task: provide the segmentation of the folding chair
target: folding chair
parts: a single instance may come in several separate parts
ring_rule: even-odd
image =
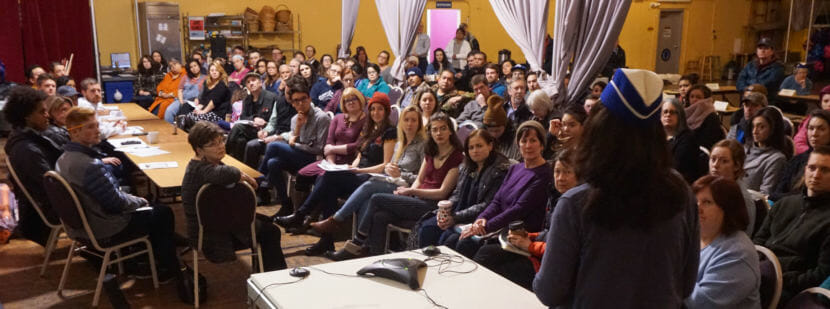
[[[761,285],[759,289],[761,298],[762,308],[776,309],[781,296],[783,285],[783,278],[781,265],[775,254],[769,249],[759,245],[755,245],[756,250],[764,259],[760,260]]]
[[[43,277],[51,256],[56,246],[59,239],[59,236],[63,228],[60,222],[51,222],[45,215],[39,204],[34,199],[22,183],[11,163],[8,157],[6,157],[5,161],[14,182],[21,190],[29,202],[36,211],[42,220],[51,230],[47,241],[47,245],[45,248],[45,255],[43,263],[41,267],[40,276]]]
[[[830,290],[819,287],[813,287],[804,290],[791,299],[786,305],[785,309],[825,309],[830,308]]]
[[[44,176],[44,187],[52,207],[56,210],[64,226],[70,231],[83,231],[85,237],[74,237],[71,233],[67,233],[72,241],[68,255],[58,288],[58,295],[62,295],[62,291],[71,265],[71,261],[77,250],[85,250],[85,246],[92,245],[97,251],[105,252],[103,256],[91,251],[89,253],[102,257],[102,262],[93,299],[93,307],[97,307],[106,270],[111,265],[117,263],[121,271],[121,261],[133,258],[146,253],[149,260],[154,287],[157,289],[159,285],[152,246],[147,235],[109,246],[103,246],[96,238],[89,224],[81,204],[75,192],[66,180],[54,171],[49,171]],[[147,249],[137,251],[123,257],[118,253],[120,249],[134,245],[142,242]],[[110,257],[115,254],[115,258]]]
[[[384,253],[391,253],[390,244],[390,237],[392,232],[396,232],[402,235],[407,235],[411,233],[411,229],[406,228],[392,224],[391,223],[387,225],[386,238],[384,248]],[[415,221],[410,221],[409,227],[410,226],[414,225]]]
[[[256,255],[257,263],[252,266],[260,272],[264,270],[261,249],[257,242],[256,235],[256,193],[247,183],[236,183],[228,187],[212,184],[206,184],[201,187],[196,198],[196,207],[199,226],[197,245],[197,250],[193,250],[193,256],[194,282],[199,282],[198,252],[202,251],[204,231],[207,230],[218,233],[228,233],[244,231],[250,228],[251,238],[251,255]],[[199,308],[199,295],[198,284],[194,284],[194,307]]]

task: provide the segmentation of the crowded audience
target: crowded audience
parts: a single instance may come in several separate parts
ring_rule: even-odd
[[[78,94],[59,62],[48,72],[36,64],[24,71],[29,85],[12,87],[2,113],[13,128],[4,149],[31,201],[14,185],[20,211],[18,235],[46,248],[50,224],[61,223],[44,192],[43,173],[54,169],[74,186],[96,236],[116,242],[137,234],[149,235],[162,281],[184,280],[176,247],[194,246],[203,238],[201,252],[211,263],[235,260],[235,250],[253,247],[251,232],[200,231],[195,202],[202,185],[250,185],[260,206],[280,205],[275,213],[255,215],[255,236],[266,272],[288,268],[281,244],[288,233],[313,235],[317,241],[304,248],[303,254],[339,261],[431,246],[448,247],[535,294],[548,307],[620,307],[759,308],[764,298],[761,263],[754,245],[767,247],[779,258],[784,278],[780,305],[830,276],[830,86],[821,89],[816,111],[780,98],[779,89],[809,96],[814,86],[808,66],[799,63],[788,78],[769,38],[757,41],[755,56],[736,77],[740,109],[728,121],[716,107],[713,91],[695,74],[683,75],[677,82],[677,97],[663,97],[664,81],[651,71],[625,68],[625,55],[618,43],[604,73],[571,102],[550,95],[544,85],[549,75],[508,58],[490,61],[465,26],[458,27],[447,45],[430,51],[429,37],[421,25],[401,69],[403,81],[392,75],[393,55],[383,50],[373,63],[363,45],[356,48],[352,57],[336,58],[311,45],[288,55],[276,46],[269,56],[234,45],[228,62],[194,52],[187,60],[165,59],[158,50],[139,58],[132,101],[185,132],[193,152],[185,171],[180,193],[186,226],[186,241],[178,241],[171,209],[124,186],[127,157],[108,147],[97,116],[105,107],[99,80],[83,78]],[[263,175],[254,178],[225,161],[226,154]],[[412,231],[402,242],[387,238],[389,225]],[[355,218],[352,236],[341,246],[337,242]],[[84,231],[66,229],[71,237],[83,237]],[[630,280],[647,273],[650,280]]]

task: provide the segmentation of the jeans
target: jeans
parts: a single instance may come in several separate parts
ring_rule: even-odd
[[[342,207],[334,214],[334,219],[339,222],[345,222],[352,214],[357,214],[357,218],[362,220],[366,212],[370,200],[373,195],[377,193],[392,193],[397,187],[397,185],[384,181],[374,180],[369,180],[360,185],[349,197]]]
[[[271,185],[276,189],[278,197],[283,205],[290,204],[282,172],[287,171],[291,173],[295,173],[303,167],[315,161],[316,157],[313,155],[300,150],[295,149],[286,143],[280,142],[273,142],[267,145],[264,159],[258,170],[267,177]]]
[[[358,174],[348,171],[329,171],[317,177],[312,191],[301,207],[297,210],[298,214],[307,215],[319,208],[324,218],[331,216],[337,209],[337,198],[352,193],[364,182],[370,177],[366,174]]]
[[[418,244],[420,248],[426,247],[432,245],[437,246],[443,243],[453,235],[456,234],[453,226],[449,227],[445,230],[443,230],[437,225],[437,216],[431,216],[431,217],[421,222],[420,228],[417,232],[418,238]]]
[[[175,99],[168,107],[165,111],[164,120],[168,122],[168,123],[172,123],[175,121],[175,117],[178,113],[180,109],[181,105],[181,104],[178,99]]]
[[[480,248],[474,256],[473,260],[483,266],[495,272],[505,278],[527,289],[532,291],[532,285],[536,272],[533,264],[528,257],[507,251],[503,250],[500,244],[486,244]]]
[[[266,144],[255,138],[247,142],[245,146],[243,155],[242,160],[245,164],[252,167],[257,167],[260,163],[260,157],[265,149],[266,148]]]
[[[437,201],[425,200],[408,196],[395,195],[387,193],[380,193],[373,196],[370,200],[366,213],[361,219],[358,226],[358,236],[366,236],[364,245],[368,246],[370,254],[382,254],[386,240],[386,232],[388,224],[393,224],[407,228],[412,226],[418,219],[426,213],[437,208]]]

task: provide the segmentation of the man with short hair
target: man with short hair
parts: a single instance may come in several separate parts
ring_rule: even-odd
[[[25,74],[28,83],[32,88],[37,90],[37,78],[42,74],[46,73],[44,69],[41,66],[37,65],[32,65],[26,69]]]
[[[511,83],[508,92],[509,95],[504,105],[505,110],[507,113],[508,118],[511,122],[514,128],[516,128],[525,121],[531,119],[532,115],[525,101],[527,91],[526,88],[526,82],[522,79],[514,79]]]
[[[292,58],[289,62],[289,66],[292,72],[292,75],[296,75],[299,74],[299,66],[301,65],[301,61],[299,60],[295,57],[296,58]]]
[[[761,38],[756,45],[756,54],[757,58],[747,63],[740,73],[737,80],[736,87],[739,91],[744,91],[745,88],[753,84],[760,84],[766,87],[768,93],[767,97],[769,102],[774,102],[778,92],[780,85],[784,78],[784,67],[778,60],[775,55],[774,46],[769,38]]]
[[[259,52],[255,50],[253,50],[249,52],[248,59],[248,66],[252,71],[256,71],[256,67],[257,63],[261,58],[261,56]]]
[[[481,74],[485,74],[485,70],[484,66],[486,61],[486,55],[480,51],[474,50],[469,53],[468,56],[467,66],[465,67],[463,71],[456,74],[457,80],[455,86],[457,89],[469,92],[474,90],[470,87],[470,83],[472,76]]]
[[[503,97],[506,90],[506,86],[500,81],[499,74],[499,65],[494,63],[490,63],[485,66],[485,76],[487,80],[488,85],[493,93]]]
[[[46,73],[40,75],[37,79],[37,83],[38,90],[42,91],[51,96],[56,94],[56,82],[50,74]]]
[[[454,76],[453,72],[448,69],[446,69],[440,73],[437,84],[432,87],[436,94],[437,107],[440,107],[440,109],[451,117],[455,118],[459,115],[468,99],[461,95],[463,94],[456,90]]]
[[[278,66],[284,64],[284,57],[283,53],[281,49],[277,47],[276,47],[272,49],[272,60],[276,62]]]
[[[412,100],[416,92],[424,90],[429,89],[429,85],[424,81],[423,76],[423,72],[417,67],[412,67],[406,71],[407,81],[407,86],[404,90],[404,92],[399,101],[397,102],[401,109],[401,110],[405,108],[410,105]]]
[[[102,92],[100,83],[96,79],[92,78],[85,78],[80,84],[82,97],[78,98],[78,107],[84,107],[96,110],[101,103],[102,99]]]
[[[66,76],[67,74],[66,75],[65,65],[59,62],[52,62],[51,65],[52,76],[55,78],[61,77],[62,76]]]
[[[781,265],[783,277],[783,288],[780,303],[785,303],[804,289],[817,286],[830,276],[830,146],[817,146],[809,156],[804,172],[805,189],[801,195],[790,195],[779,200],[771,209],[759,231],[755,233],[754,242],[771,250],[777,257]]]
[[[538,76],[536,72],[528,72],[526,76],[526,80],[528,91],[526,92],[530,93],[536,90],[542,89],[538,81]]]
[[[71,141],[64,146],[64,154],[57,160],[56,171],[69,182],[77,193],[91,229],[97,239],[106,243],[120,243],[142,235],[148,235],[155,255],[159,262],[159,280],[164,281],[180,277],[179,262],[174,239],[174,218],[172,210],[164,205],[150,205],[146,199],[121,191],[117,180],[108,170],[102,160],[102,155],[91,147],[101,142],[98,122],[92,109],[73,107],[67,115],[66,121]],[[69,226],[65,226],[66,232],[75,239],[88,237],[85,231],[73,229]]]
[[[301,168],[315,161],[317,157],[322,155],[328,133],[329,125],[331,121],[327,113],[313,105],[309,94],[310,90],[305,79],[297,75],[292,77],[289,81],[286,97],[297,112],[291,120],[291,130],[274,137],[274,141],[267,144],[264,158],[258,170],[269,180],[270,185],[276,189],[282,207],[278,213],[279,216],[290,214],[294,210],[293,203],[288,196],[283,171],[295,173]]]
[[[474,90],[475,99],[470,101],[464,105],[464,108],[457,120],[461,125],[465,122],[472,122],[479,128],[483,127],[483,120],[485,112],[487,108],[487,101],[492,94],[489,87],[486,82],[487,81],[485,76],[481,74],[472,77],[471,81],[472,87]]]
[[[741,101],[744,113],[744,117],[738,123],[731,126],[727,135],[727,139],[734,139],[742,144],[751,143],[752,141],[752,135],[749,130],[752,118],[757,112],[763,108],[768,106],[768,102],[766,96],[758,92],[749,92],[743,97]]]
[[[250,121],[250,123],[244,122],[234,125],[228,135],[226,146],[228,154],[242,161],[252,167],[258,166],[258,161],[264,147],[258,139],[262,139],[275,132],[268,132],[266,128],[267,123],[271,116],[277,100],[277,94],[267,90],[263,89],[261,80],[256,73],[251,72],[244,77],[243,83],[250,93],[242,102],[242,110],[240,114],[240,120]]]
[[[426,71],[428,63],[428,56],[430,49],[430,38],[428,34],[424,31],[424,27],[422,23],[419,23],[417,30],[418,35],[416,37],[409,55],[414,56],[418,58],[419,68],[422,72]]]
[[[287,64],[280,64],[278,70],[280,78],[276,82],[276,93],[281,96],[283,95],[286,87],[286,83],[285,81],[289,79],[293,74],[291,67]]]

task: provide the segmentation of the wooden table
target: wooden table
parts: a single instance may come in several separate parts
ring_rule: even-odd
[[[105,104],[105,106],[117,106],[121,110],[128,121],[145,120],[160,120],[160,118],[138,105],[134,103],[113,103],[111,104]]]
[[[306,267],[310,273],[306,278],[299,280],[289,275],[289,269],[263,273],[253,274],[247,281],[249,303],[255,308],[435,308],[424,295],[424,291],[438,304],[450,308],[545,308],[536,295],[453,251],[445,246],[440,246],[441,253],[453,256],[454,262],[445,266],[448,270],[466,273],[439,272],[439,261],[434,260],[426,261],[428,267],[418,270],[422,291],[417,291],[402,283],[383,278],[353,277],[359,269],[379,260],[394,258],[410,258],[422,260],[428,258],[416,250]]]
[[[141,126],[145,132],[159,132],[159,142],[150,146],[155,146],[170,153],[148,157],[142,157],[126,153],[130,160],[137,165],[143,163],[176,161],[179,167],[174,168],[150,169],[141,171],[160,189],[172,189],[180,187],[185,173],[186,166],[194,155],[194,151],[187,140],[187,133],[182,130],[177,130],[177,134],[173,134],[173,125],[157,118],[141,120],[142,114],[137,109],[143,110],[140,106],[130,103],[118,104],[128,119],[128,126]],[[222,161],[227,165],[237,167],[243,172],[255,178],[263,175],[258,171],[229,156],[225,156]],[[146,136],[139,136],[145,143],[149,143]],[[128,135],[121,135],[114,138],[131,137]],[[130,116],[137,116],[139,120],[130,119]]]

